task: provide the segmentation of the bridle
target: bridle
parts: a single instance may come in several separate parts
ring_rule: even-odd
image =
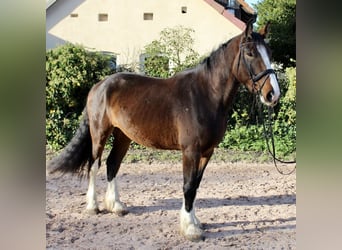
[[[272,69],[267,69],[257,74],[255,74],[250,63],[249,65],[245,57],[242,52],[243,52],[245,44],[254,43],[256,42],[242,42],[244,43],[240,43],[240,50],[238,63],[237,70],[238,72],[239,70],[241,58],[247,69],[250,76],[250,78],[253,82],[253,89],[257,91],[257,92],[259,95],[268,78],[270,74],[274,74],[276,75],[274,70]],[[256,84],[262,77],[267,76],[264,80],[260,88],[258,89],[256,88]]]

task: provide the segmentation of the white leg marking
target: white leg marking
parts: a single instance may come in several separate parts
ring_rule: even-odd
[[[86,197],[87,201],[87,205],[86,210],[90,213],[97,213],[98,211],[98,205],[97,200],[95,187],[96,185],[96,175],[98,170],[98,166],[97,162],[95,162],[90,171],[89,176],[89,182],[88,189]]]
[[[268,69],[272,69],[272,68],[269,57],[266,51],[266,49],[263,45],[259,44],[258,43],[257,48],[264,62],[266,68]],[[274,93],[274,97],[273,98],[277,100],[279,98],[280,94],[280,90],[278,82],[276,77],[275,74],[270,74],[270,82],[273,88]]]
[[[185,208],[185,203],[183,199],[183,204],[180,213],[180,228],[181,234],[185,236],[188,239],[192,241],[198,241],[202,239],[203,232],[200,228],[201,224],[198,219],[195,215],[195,211],[194,208],[189,212],[187,212]]]
[[[107,210],[111,212],[115,212],[117,214],[121,216],[127,214],[128,212],[127,208],[120,200],[120,198],[117,186],[116,179],[117,178],[112,178],[114,179],[110,182],[108,182],[107,190],[105,198],[105,205]]]

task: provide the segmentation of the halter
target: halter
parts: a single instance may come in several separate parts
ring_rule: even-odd
[[[250,78],[253,82],[253,87],[257,86],[256,85],[257,80],[258,81],[265,76],[267,76],[261,86],[259,90],[256,91],[259,93],[260,93],[262,89],[266,82],[266,81],[270,74],[275,74],[275,71],[272,69],[267,69],[257,74],[254,73],[252,68],[251,66],[246,60],[245,56],[242,55],[242,52],[243,46],[249,43],[256,43],[254,42],[243,42],[245,43],[240,43],[240,49],[238,65],[237,72],[239,69],[241,57],[246,67],[247,67]]]

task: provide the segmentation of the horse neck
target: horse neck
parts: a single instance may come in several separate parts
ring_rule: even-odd
[[[206,88],[209,90],[212,97],[218,104],[223,105],[223,110],[228,111],[233,101],[239,86],[239,84],[232,72],[235,58],[237,53],[240,39],[240,36],[237,36],[221,46],[221,47],[212,53],[203,63],[203,74],[207,79],[204,84],[207,84]]]

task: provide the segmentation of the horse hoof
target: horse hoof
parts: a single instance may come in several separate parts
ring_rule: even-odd
[[[107,211],[114,213],[121,217],[122,216],[126,215],[129,212],[125,204],[122,203],[117,201],[118,202],[107,202],[105,203]]]
[[[96,215],[100,213],[100,210],[97,208],[93,209],[86,209],[85,212],[86,214],[91,215]]]
[[[116,202],[114,207],[113,212],[119,216],[120,216],[120,217],[125,215],[128,214],[128,210],[125,204],[124,204],[120,202]]]
[[[192,241],[192,242],[196,242],[203,241],[204,239],[203,232],[204,231],[194,225],[189,225],[185,232],[182,232],[186,239]]]
[[[187,237],[186,235],[186,239],[193,242],[197,242],[204,241],[204,239],[205,239],[203,235],[196,236],[192,235],[188,235]]]

